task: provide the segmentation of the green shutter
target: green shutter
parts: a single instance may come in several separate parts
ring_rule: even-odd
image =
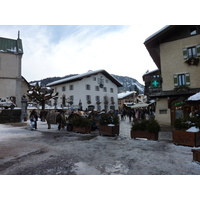
[[[183,51],[183,58],[186,59],[188,58],[187,49],[188,48],[184,48]]]
[[[177,87],[178,85],[178,76],[176,75],[174,75],[174,86]]]
[[[188,72],[186,75],[185,73],[186,84],[187,86],[190,85],[190,74]]]
[[[198,57],[200,56],[200,46],[199,43],[196,47],[197,58]]]

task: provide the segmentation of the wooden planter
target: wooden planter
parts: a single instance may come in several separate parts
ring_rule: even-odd
[[[177,145],[181,145],[195,147],[200,146],[200,132],[189,132],[178,130],[173,130],[173,143]]]
[[[135,138],[133,139],[138,138],[144,138],[150,140],[158,140],[158,133],[151,133],[147,131],[130,131],[130,134],[131,138]]]
[[[90,133],[91,131],[91,127],[77,127],[73,126],[73,130],[74,132],[83,133]]]
[[[99,135],[112,136],[119,135],[119,125],[114,126],[100,125],[99,126]]]
[[[197,161],[200,162],[200,149],[194,149],[190,150],[193,152],[193,161]]]

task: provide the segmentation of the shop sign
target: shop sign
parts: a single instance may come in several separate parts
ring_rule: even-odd
[[[187,102],[181,101],[179,102],[178,102],[173,105],[178,106],[185,104]]]

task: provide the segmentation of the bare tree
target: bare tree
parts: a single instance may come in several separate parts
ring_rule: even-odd
[[[36,102],[41,104],[42,108],[43,111],[45,108],[45,103],[49,100],[53,98],[59,97],[58,96],[58,92],[56,93],[54,93],[54,89],[49,88],[45,87],[42,87],[42,86],[38,84],[38,82],[34,85],[30,85],[28,90],[27,91],[27,95],[31,101],[36,101]]]

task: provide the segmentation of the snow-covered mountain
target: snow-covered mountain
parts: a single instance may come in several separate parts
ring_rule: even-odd
[[[113,75],[112,73],[112,76],[116,78],[123,86],[123,87],[118,89],[121,91],[125,91],[123,90],[130,91],[134,91],[138,90],[139,94],[143,94],[144,92],[144,85],[140,84],[136,79],[129,77],[125,76]]]
[[[139,94],[143,94],[144,92],[144,85],[140,84],[136,79],[125,76],[113,75],[112,73],[112,76],[120,82],[123,86],[124,87],[119,88],[119,92],[126,91],[134,91],[138,90]],[[78,74],[70,74],[72,75],[68,75],[63,77],[50,77],[40,80],[36,81],[32,81],[29,83],[40,82],[42,86],[46,86],[48,83],[59,80],[64,78],[68,78],[72,76],[76,75]]]

